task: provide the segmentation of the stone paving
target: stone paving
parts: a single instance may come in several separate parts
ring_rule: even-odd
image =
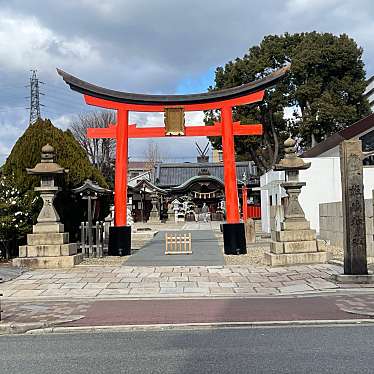
[[[176,297],[195,297],[199,296],[210,297],[244,297],[257,296],[288,295],[298,293],[312,293],[343,288],[355,288],[359,287],[347,284],[339,285],[331,280],[331,275],[341,273],[342,267],[326,264],[288,267],[284,268],[275,268],[252,266],[197,266],[143,267],[124,266],[120,267],[98,267],[78,266],[72,269],[58,270],[37,270],[24,273],[17,278],[0,285],[5,300],[17,300],[57,298],[77,298],[81,299],[90,298],[98,299],[113,298],[153,298]],[[365,289],[371,285],[361,285]]]

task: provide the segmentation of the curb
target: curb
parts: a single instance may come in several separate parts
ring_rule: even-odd
[[[374,294],[374,285],[373,287],[353,288],[334,288],[321,291],[309,291],[299,292],[268,295],[264,294],[228,295],[207,295],[197,293],[195,294],[183,294],[179,295],[167,294],[164,295],[160,294],[156,296],[146,295],[124,295],[120,297],[116,295],[111,296],[107,295],[101,297],[93,296],[72,296],[68,297],[54,296],[42,297],[44,296],[34,296],[30,297],[14,298],[11,296],[6,296],[2,297],[2,302],[30,302],[34,301],[40,303],[53,301],[55,302],[62,301],[109,301],[120,300],[124,301],[143,300],[177,300],[200,299],[208,300],[223,299],[245,299],[290,298],[317,297],[324,297],[334,295],[338,296],[356,294]]]
[[[153,331],[178,330],[190,330],[213,329],[238,328],[262,328],[297,327],[343,325],[341,326],[352,325],[374,325],[374,319],[347,319],[345,320],[310,320],[288,321],[269,321],[247,322],[229,322],[207,323],[168,324],[131,325],[90,326],[65,326],[55,327],[33,328],[26,332],[26,334],[42,334],[59,333],[63,334],[68,333],[88,333],[111,332]]]
[[[33,323],[12,323],[0,324],[0,336],[2,335],[6,335],[21,334],[26,333],[31,330],[41,330],[45,329],[50,328],[51,324],[44,322],[37,322]]]

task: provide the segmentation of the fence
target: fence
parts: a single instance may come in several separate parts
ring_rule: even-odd
[[[248,218],[259,219],[261,218],[261,206],[259,205],[247,205],[247,212]]]
[[[25,238],[20,238],[14,237],[10,239],[1,239],[0,237],[0,259],[8,260],[12,258],[18,257],[18,249],[19,245],[21,245],[25,244]]]
[[[180,254],[192,254],[191,243],[192,245],[191,234],[192,233],[182,235],[172,234],[166,233],[165,236],[165,255]]]
[[[81,222],[80,231],[81,229],[81,235],[80,248],[85,258],[86,257],[103,257],[107,252],[107,248],[104,244],[104,226],[103,222],[96,222],[89,230],[88,222]]]

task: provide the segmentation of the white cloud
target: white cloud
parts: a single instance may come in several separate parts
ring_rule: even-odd
[[[93,48],[88,41],[78,36],[70,39],[56,33],[52,30],[42,26],[39,20],[34,16],[19,16],[4,10],[0,10],[0,70],[10,72],[27,71],[31,68],[37,68],[45,74],[55,74],[54,68],[63,61],[65,66],[72,69],[76,69],[80,65],[84,63],[88,68],[95,66],[100,65],[102,62],[99,52]]]
[[[248,48],[259,43],[265,35],[309,31],[332,32],[336,34],[345,33],[355,38],[358,44],[364,48],[364,58],[369,75],[374,74],[374,40],[371,33],[374,28],[374,2],[370,0],[288,0],[284,2],[276,0],[232,0],[228,1],[206,0],[190,0],[186,2],[171,0],[53,0],[6,0],[0,9],[0,125],[13,124],[20,133],[10,131],[6,134],[0,130],[0,139],[3,149],[10,148],[26,126],[28,115],[22,108],[29,105],[24,98],[29,93],[22,87],[27,84],[29,68],[38,68],[40,79],[48,83],[42,88],[47,95],[41,98],[46,107],[41,110],[59,127],[66,128],[72,115],[86,110],[80,95],[72,93],[57,75],[54,68],[59,67],[85,80],[110,88],[133,92],[158,93],[174,93],[181,84],[192,93],[195,85],[200,88],[215,67],[246,53]],[[172,141],[160,140],[163,147],[168,147],[170,156],[183,157],[195,155],[194,138],[185,138]],[[144,113],[134,113],[129,120],[142,126],[163,124],[162,114]],[[202,113],[191,113],[186,115],[186,124],[202,124]],[[143,152],[145,144],[142,140],[132,140],[130,149],[134,154]]]

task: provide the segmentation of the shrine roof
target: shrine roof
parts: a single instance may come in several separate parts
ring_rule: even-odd
[[[154,183],[161,188],[169,188],[183,185],[187,181],[194,177],[198,176],[202,170],[206,170],[210,174],[205,174],[219,179],[223,184],[224,176],[224,168],[223,163],[215,163],[206,162],[202,163],[172,163],[168,164],[164,163],[159,163],[155,166],[154,177]],[[236,162],[236,171],[238,180],[240,180],[244,172],[245,172],[247,176],[253,177],[247,181],[250,184],[259,184],[254,181],[259,179],[250,161],[242,161],[240,162]]]
[[[88,178],[80,187],[73,189],[72,190],[73,193],[85,193],[90,194],[88,193],[107,194],[111,194],[112,192],[111,190],[103,188],[97,184],[98,183],[92,181]]]
[[[140,94],[113,90],[98,86],[80,79],[58,68],[57,72],[70,87],[74,91],[90,96],[114,102],[131,104],[154,105],[177,105],[198,104],[221,101],[231,99],[242,97],[255,92],[260,91],[273,86],[290,70],[290,64],[277,70],[262,78],[236,87],[201,93],[182,95],[162,95]]]

